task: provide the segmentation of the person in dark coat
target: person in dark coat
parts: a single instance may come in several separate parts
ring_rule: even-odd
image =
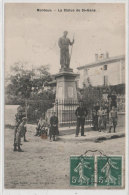
[[[112,99],[111,104],[111,109],[114,105],[115,108],[117,108],[117,99],[116,92],[114,90],[111,95],[111,101]]]
[[[110,107],[109,105],[110,110],[110,112],[113,106],[116,108],[117,108],[117,96],[115,90],[114,92],[114,89],[112,93],[108,95],[108,99],[109,103]]]
[[[53,137],[53,141],[55,141],[55,136],[58,135],[58,117],[56,116],[56,112],[53,112],[53,114],[50,119],[50,133],[49,131],[50,137],[50,142],[52,137]]]
[[[84,136],[84,131],[85,117],[87,116],[87,112],[86,107],[85,109],[82,102],[80,102],[78,107],[77,108],[75,112],[75,114],[77,118],[76,134],[75,136],[78,137],[79,131],[81,126],[81,136]]]

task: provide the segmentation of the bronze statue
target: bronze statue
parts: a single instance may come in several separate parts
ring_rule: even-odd
[[[70,59],[71,57],[69,53],[69,45],[73,45],[74,41],[74,39],[73,39],[72,43],[68,37],[67,39],[67,36],[68,32],[66,31],[64,31],[64,33],[62,37],[60,38],[59,39],[58,44],[60,48],[60,60],[61,68],[67,68],[68,70],[70,63]]]

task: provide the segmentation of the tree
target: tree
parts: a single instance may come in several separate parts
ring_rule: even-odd
[[[25,67],[28,67],[27,62],[19,62],[21,61],[17,62],[11,67],[11,74],[8,78],[10,82],[9,83],[6,87],[6,91],[5,89],[6,94],[6,98],[7,102],[10,101],[12,101],[13,105],[15,103],[16,105],[18,101],[19,104],[19,100],[23,99],[21,100],[32,98],[30,99],[37,98],[42,98],[43,95],[44,97],[44,98],[48,99],[54,96],[45,94],[46,93],[50,93],[44,91],[43,87],[45,83],[51,81],[52,79],[52,77],[49,72],[49,65],[43,65],[37,68],[29,70]],[[17,102],[16,100],[17,98]]]

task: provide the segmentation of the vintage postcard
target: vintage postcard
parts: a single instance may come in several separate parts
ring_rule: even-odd
[[[7,2],[3,2],[4,20],[4,100],[4,127],[3,134],[4,142],[3,187],[4,191],[11,190],[47,190],[51,189],[62,190],[70,189],[84,192],[88,194],[90,190],[97,193],[99,189],[101,194],[105,189],[112,190],[116,193],[126,194],[128,186],[127,168],[128,148],[127,150],[128,128],[126,125],[127,112],[127,84],[128,58],[126,49],[127,35],[127,1],[118,2],[102,3],[74,2],[66,3],[24,2]]]

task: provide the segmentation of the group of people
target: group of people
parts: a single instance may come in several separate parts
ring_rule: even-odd
[[[110,110],[106,107],[99,106],[95,106],[92,112],[93,126],[94,130],[99,130],[97,131],[101,132],[101,130],[106,130],[107,128],[107,124],[109,124],[109,133],[111,132],[111,128],[114,127],[114,131],[115,133],[117,122],[117,111],[115,106],[112,106],[111,110]]]
[[[57,140],[55,139],[56,135],[60,134],[59,133],[58,126],[58,117],[56,116],[56,112],[53,111],[52,115],[50,119],[50,121],[49,121],[46,119],[44,114],[42,115],[41,116],[39,120],[36,128],[36,132],[35,136],[40,136],[44,134],[47,136],[48,134],[50,138],[50,140],[51,142],[53,138],[53,141]]]
[[[19,106],[16,113],[15,118],[16,122],[14,132],[14,151],[23,152],[23,150],[21,148],[21,138],[23,137],[24,142],[29,142],[26,140],[26,136],[27,128],[26,129],[27,117],[26,119],[25,114],[23,106]],[[36,132],[35,136],[42,136],[43,134],[47,136],[48,134],[50,138],[50,141],[55,141],[56,139],[56,135],[59,135],[58,124],[58,117],[56,116],[56,112],[53,112],[49,122],[45,119],[45,115],[44,114],[42,115],[41,116],[39,120],[36,128]]]
[[[100,131],[108,129],[107,128],[107,124],[109,124],[109,131],[107,132],[111,133],[112,126],[114,128],[114,132],[116,132],[117,120],[117,107],[116,96],[114,95],[112,96],[108,96],[108,101],[104,101],[98,102],[93,106],[92,113],[92,119],[93,129],[96,130]],[[36,128],[36,132],[35,136],[40,136],[45,135],[47,138],[48,134],[50,138],[50,141],[55,141],[56,139],[56,135],[59,135],[58,124],[58,118],[55,111],[53,111],[52,116],[51,116],[49,121],[45,118],[45,114],[41,115]],[[15,116],[16,118],[16,122],[14,134],[14,151],[22,152],[21,145],[21,139],[23,136],[24,142],[27,142],[26,137],[26,130],[27,132],[26,125],[27,121],[24,105],[23,107],[22,105],[18,107],[17,112]],[[84,130],[85,120],[88,114],[88,112],[82,101],[79,104],[79,105],[75,111],[75,114],[77,119],[75,136],[78,137],[80,128],[81,126],[81,136],[85,136],[84,134]]]
[[[98,130],[100,132],[107,129],[107,123],[109,127],[109,128],[108,132],[111,133],[111,130],[113,126],[114,132],[116,132],[117,120],[118,120],[117,113],[117,98],[115,92],[111,92],[113,93],[107,96],[107,100],[103,100],[99,101],[98,102],[94,104],[92,111],[92,120],[93,128],[94,130]],[[84,105],[82,101],[80,101],[79,105],[77,108],[75,112],[75,114],[77,118],[76,132],[75,136],[78,137],[79,133],[79,130],[81,126],[81,136],[85,136],[84,133],[85,118],[87,117],[88,113],[88,112]]]
[[[111,131],[112,127],[114,128],[114,132],[115,132],[117,124],[117,118],[118,120],[117,113],[117,104],[116,95],[114,94],[109,96],[108,97],[106,101],[102,100],[101,102],[97,102],[93,107],[92,113],[93,125],[94,130],[100,130],[98,131],[105,130],[107,129],[107,124],[109,124],[109,134]]]

